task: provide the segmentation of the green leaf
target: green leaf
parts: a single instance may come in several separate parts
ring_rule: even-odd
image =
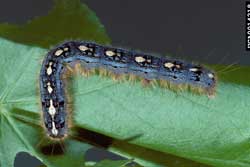
[[[23,25],[16,25],[5,23],[0,24],[0,36],[11,40],[25,44],[39,46],[47,48],[51,46],[55,45],[66,40],[77,39],[81,39],[95,41],[101,43],[109,43],[110,40],[106,34],[103,26],[93,12],[85,5],[80,2],[80,0],[54,0],[55,6],[50,12],[47,16],[38,17],[30,21]]]
[[[187,92],[175,92],[157,87],[149,88],[144,88],[138,83],[133,84],[128,82],[118,83],[106,78],[95,76],[87,78],[80,76],[75,76],[72,83],[74,102],[74,119],[77,126],[97,132],[116,139],[110,150],[130,156],[142,164],[147,162],[154,166],[166,166],[172,162],[157,160],[156,155],[161,159],[168,158],[167,154],[171,154],[214,166],[250,166],[249,157],[249,119],[249,95],[250,87],[228,83],[219,82],[215,99],[210,99],[204,95],[197,95]],[[1,166],[11,166],[16,153],[22,151],[27,152],[41,160],[45,164],[51,166],[66,164],[70,162],[80,162],[77,155],[92,147],[87,144],[78,142],[70,139],[65,141],[66,154],[55,156],[45,155],[41,148],[46,148],[48,144],[37,147],[42,139],[44,135],[40,126],[38,113],[40,109],[37,86],[38,82],[38,73],[41,66],[40,61],[46,51],[42,49],[15,44],[1,39],[0,44],[1,55],[0,68],[0,74],[2,78],[0,82],[0,113],[1,119],[0,148]],[[142,148],[146,149],[147,155],[142,152],[138,154],[134,153]],[[154,152],[149,150],[156,150],[160,154],[152,154],[152,158],[147,156]],[[134,149],[129,150],[127,142],[134,145]],[[181,165],[187,167],[180,158]],[[123,142],[115,145],[115,141]],[[72,158],[77,160],[68,161]]]
[[[161,166],[168,167],[207,167],[207,165],[192,161],[169,154],[139,146],[134,144],[129,144],[126,142],[122,141],[118,141],[116,140],[109,149],[111,151],[126,157],[129,158],[133,157],[136,162],[146,167],[163,167]]]
[[[33,48],[21,45],[14,45],[8,42],[1,40],[0,43],[1,47],[0,48],[2,54],[0,64],[1,67],[0,74],[2,78],[0,82],[0,128],[1,126],[0,135],[0,167],[12,167],[16,153],[23,151],[23,152],[27,152],[36,157],[45,164],[49,166],[64,166],[66,167],[71,165],[82,166],[84,158],[81,155],[93,146],[75,141],[67,141],[62,145],[54,143],[48,142],[44,134],[40,124],[40,117],[38,113],[39,109],[38,94],[37,89],[38,69],[41,56],[45,54],[45,50],[36,48]],[[66,150],[62,147],[68,148]],[[58,156],[52,156],[56,154]]]
[[[215,99],[210,99],[205,96],[201,96],[186,92],[175,93],[169,90],[164,90],[160,88],[145,89],[140,84],[122,83],[115,83],[110,79],[94,76],[87,79],[79,76],[74,83],[75,92],[74,97],[75,119],[78,125],[91,130],[122,140],[129,138],[133,138],[130,142],[137,145],[159,151],[169,153],[196,161],[215,166],[250,166],[249,155],[250,152],[248,148],[250,145],[249,139],[250,121],[249,107],[250,87],[221,82],[218,83],[217,93]]]

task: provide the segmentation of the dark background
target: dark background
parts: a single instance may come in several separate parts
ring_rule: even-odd
[[[112,40],[113,45],[122,46],[129,48],[135,48],[143,51],[164,54],[168,53],[175,56],[184,59],[199,61],[202,63],[211,63],[230,64],[234,63],[250,65],[250,56],[245,50],[245,33],[244,29],[245,23],[245,0],[211,0],[207,1],[201,0],[191,0],[187,1],[173,0],[147,0],[149,1],[135,0],[82,0],[94,11],[106,28],[108,34]],[[9,0],[5,1],[1,0],[0,11],[0,22],[20,23],[22,24],[36,16],[46,15],[48,11],[53,7],[53,0]]]
[[[202,63],[233,64],[250,65],[250,54],[245,51],[245,33],[244,29],[245,23],[245,1],[241,0],[211,0],[207,1],[201,0],[191,0],[187,1],[173,0],[147,0],[149,1],[136,0],[82,0],[94,11],[106,28],[108,34],[112,40],[113,45],[118,46],[123,46],[127,48],[132,48],[148,52],[162,54],[167,54],[184,59],[197,61]],[[1,0],[0,11],[0,22],[5,22],[23,24],[34,17],[45,15],[53,6],[53,0],[11,0],[5,1]],[[16,166],[36,166],[40,163],[24,153],[19,153],[15,162]],[[87,160],[100,160],[107,157],[118,158],[99,150],[95,149],[88,152]]]

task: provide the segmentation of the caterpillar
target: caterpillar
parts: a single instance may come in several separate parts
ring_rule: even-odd
[[[40,73],[40,92],[44,126],[48,135],[49,136],[56,139],[65,137],[67,135],[68,127],[66,107],[66,103],[64,85],[62,81],[62,75],[65,70],[65,64],[72,63],[80,61],[86,70],[97,69],[104,69],[116,75],[123,75],[121,74],[137,76],[149,81],[153,80],[162,81],[166,81],[175,85],[188,85],[192,87],[196,87],[207,93],[209,95],[213,95],[215,91],[216,81],[215,73],[208,69],[200,65],[195,64],[159,56],[155,56],[148,54],[130,50],[109,46],[105,46],[91,42],[79,41],[68,41],[50,50],[43,61]]]

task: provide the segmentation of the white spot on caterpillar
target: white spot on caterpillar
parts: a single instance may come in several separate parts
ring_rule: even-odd
[[[180,68],[181,66],[177,64],[176,66],[175,64],[176,68]]]
[[[53,135],[57,135],[58,134],[58,130],[56,129],[55,124],[56,123],[52,122],[52,131],[51,131]]]
[[[62,50],[67,51],[70,49],[67,47],[66,47]]]
[[[51,93],[53,90],[51,86],[51,83],[49,81],[47,84],[48,88],[47,89],[50,94],[51,94]]]
[[[145,62],[146,59],[140,56],[136,57],[135,56],[135,60],[138,64],[139,63]]]
[[[172,63],[168,62],[163,65],[167,68],[171,68],[175,65]]]
[[[46,73],[47,71],[47,75],[51,75],[52,74],[52,70],[51,65],[54,63],[50,62],[49,64],[49,68],[48,66]]]
[[[64,51],[62,49],[58,49],[54,54],[56,56],[60,56]]]
[[[151,59],[147,59],[147,62],[150,63],[151,63],[152,60]]]
[[[210,78],[214,78],[214,75],[212,73],[208,73],[208,77]]]
[[[115,52],[109,50],[105,52],[106,55],[110,57],[114,56],[115,54]]]
[[[196,68],[191,68],[190,67],[189,71],[195,72],[199,70]]]
[[[47,72],[48,75],[51,75],[52,71],[52,68],[50,67],[48,67]]]
[[[78,48],[80,49],[78,50],[85,51],[89,50],[89,48],[84,45],[80,45]]]
[[[49,113],[52,117],[53,118],[56,112],[56,110],[54,106],[53,105],[53,101],[54,100],[50,99],[50,105],[48,113],[49,111]]]

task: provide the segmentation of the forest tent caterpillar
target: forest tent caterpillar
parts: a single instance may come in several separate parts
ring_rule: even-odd
[[[66,103],[64,85],[62,81],[62,75],[65,68],[64,63],[73,63],[80,60],[86,70],[95,69],[104,69],[118,75],[122,74],[138,76],[147,80],[151,80],[166,81],[175,85],[187,85],[198,88],[209,95],[213,95],[215,91],[216,81],[215,73],[201,66],[177,60],[164,57],[158,57],[143,53],[131,51],[125,49],[99,45],[91,42],[68,41],[49,51],[45,59],[44,59],[40,73],[40,91],[43,115],[44,123],[48,135],[53,138],[62,138],[67,135],[68,127],[66,107]]]

